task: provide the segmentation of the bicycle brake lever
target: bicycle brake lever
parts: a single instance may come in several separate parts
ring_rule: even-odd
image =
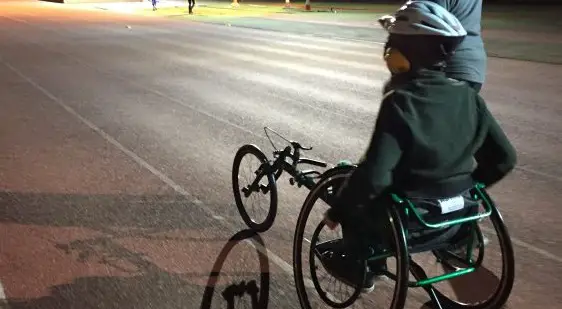
[[[292,146],[297,149],[306,150],[304,151],[312,150],[313,147],[306,147],[302,146],[299,142],[293,141],[291,141]]]

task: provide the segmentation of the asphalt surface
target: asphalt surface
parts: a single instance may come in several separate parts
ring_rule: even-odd
[[[0,4],[0,247],[0,308],[199,308],[225,308],[233,284],[258,282],[260,298],[270,308],[299,308],[292,276],[292,237],[299,209],[308,191],[289,186],[286,175],[279,182],[279,212],[273,228],[255,239],[269,250],[263,255],[247,240],[251,238],[235,208],[231,185],[232,160],[239,146],[250,142],[259,145],[270,157],[272,148],[262,132],[265,125],[315,148],[307,155],[333,163],[346,158],[357,159],[368,142],[380,100],[382,83],[388,75],[380,58],[381,44],[311,37],[174,20],[115,14],[103,11],[79,11],[33,2],[7,2]],[[561,216],[558,203],[562,198],[562,106],[559,94],[562,72],[558,66],[491,58],[484,96],[519,152],[519,168],[491,192],[500,206],[513,238],[517,262],[517,279],[508,308],[553,308],[562,301],[559,291],[562,269]],[[456,295],[473,296],[485,290],[493,278],[486,273],[454,288]],[[407,308],[420,308],[427,299],[422,292],[411,292]],[[490,269],[497,264],[497,242],[490,233]],[[252,308],[250,291],[233,308]],[[368,295],[354,307],[375,308]]]

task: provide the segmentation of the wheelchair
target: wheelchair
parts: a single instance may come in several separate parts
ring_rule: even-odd
[[[476,309],[491,309],[502,308],[509,298],[514,282],[515,265],[513,248],[508,231],[498,210],[482,184],[477,184],[469,191],[471,199],[475,205],[473,211],[453,211],[449,214],[431,217],[422,211],[412,199],[396,194],[389,195],[391,201],[383,211],[382,222],[386,241],[384,245],[368,246],[358,255],[360,263],[364,265],[381,259],[394,260],[396,265],[394,271],[385,270],[381,279],[390,283],[387,295],[391,297],[388,305],[380,306],[380,302],[372,299],[383,293],[377,280],[374,291],[367,294],[362,293],[360,286],[343,285],[350,289],[345,296],[338,289],[338,295],[326,291],[321,287],[318,269],[322,264],[322,257],[330,253],[330,244],[333,240],[321,241],[319,235],[324,229],[322,212],[314,209],[316,204],[323,202],[329,205],[336,193],[352,172],[356,165],[333,167],[324,172],[309,193],[302,206],[296,225],[293,246],[293,264],[295,285],[301,307],[307,309],[323,307],[342,308],[351,307],[357,302],[369,303],[364,308],[383,308],[400,309],[405,307],[407,296],[429,298],[425,306],[430,308],[447,309],[467,308]],[[471,304],[452,299],[435,286],[475,272],[480,269],[484,256],[483,236],[480,224],[483,219],[490,219],[497,236],[501,255],[501,274],[497,286],[489,298]],[[424,268],[412,258],[417,254],[431,255],[443,268],[450,270],[444,274],[428,277]],[[366,274],[363,270],[360,277],[366,278]],[[305,232],[312,232],[312,236],[305,236]],[[310,272],[310,278],[305,278],[306,272]],[[305,243],[310,245],[309,249],[304,248]],[[473,256],[474,251],[478,251],[477,257]],[[428,234],[433,241],[428,241]]]

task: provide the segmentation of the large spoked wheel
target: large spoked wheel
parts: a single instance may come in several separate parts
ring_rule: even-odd
[[[233,161],[232,178],[233,189],[236,205],[241,216],[246,225],[251,229],[258,232],[263,232],[269,229],[273,225],[277,210],[277,191],[276,182],[273,173],[269,170],[270,164],[264,153],[256,145],[243,145],[237,152]],[[247,166],[243,163],[254,163]]]
[[[320,223],[317,228],[316,228],[310,241],[309,258],[309,267],[312,282],[320,299],[332,308],[345,308],[351,306],[357,299],[360,295],[361,291],[359,288],[353,288],[349,296],[347,297],[340,297],[336,298],[336,296],[327,291],[324,291],[320,283],[319,277],[316,272],[318,266],[316,260],[317,256],[319,258],[322,253],[316,250],[317,247],[323,243],[319,239],[319,235],[324,227],[324,223]],[[365,272],[360,273],[360,277],[364,278]],[[365,260],[361,263],[365,264]],[[345,299],[338,299],[343,298]]]
[[[493,309],[502,308],[506,303],[511,293],[513,287],[515,275],[515,261],[513,247],[509,233],[501,215],[498,209],[494,208],[490,216],[490,219],[495,231],[501,256],[495,264],[501,263],[501,273],[495,289],[490,291],[485,300],[481,300],[461,301],[448,297],[436,287],[435,291],[442,305],[447,308],[456,309]],[[467,266],[455,259],[447,259],[447,256],[451,256],[450,252],[446,253],[442,251],[436,254],[445,266],[450,269],[458,269],[459,266],[463,268]],[[476,260],[477,272],[481,265],[484,253],[483,242],[481,228],[478,227],[474,232],[477,233],[479,251]],[[458,280],[465,279],[461,276]],[[486,256],[493,253],[490,251]]]
[[[353,305],[361,296],[360,287],[354,287],[344,296],[340,288],[337,292],[337,296],[321,287],[317,270],[317,265],[321,264],[321,261],[316,261],[318,251],[314,249],[320,244],[319,235],[324,226],[321,222],[323,212],[313,208],[320,202],[330,203],[354,168],[350,167],[336,168],[327,171],[306,198],[298,218],[294,239],[293,252],[293,264],[295,284],[301,307],[307,309],[323,307],[321,303],[333,308],[344,308]],[[392,237],[395,248],[393,248],[395,254],[396,264],[393,286],[388,290],[391,298],[390,305],[384,308],[400,309],[404,306],[407,294],[409,273],[409,261],[407,249],[405,232],[399,214],[395,208],[388,208],[389,227],[392,231],[388,234]],[[307,230],[313,233],[309,239],[305,234]],[[310,279],[304,277],[306,271],[310,271]],[[305,242],[310,244],[310,248],[303,249]],[[307,228],[307,221],[312,221],[312,227]],[[380,290],[376,288],[372,294],[376,294]],[[304,258],[303,253],[308,253]],[[373,303],[373,299],[367,301]]]

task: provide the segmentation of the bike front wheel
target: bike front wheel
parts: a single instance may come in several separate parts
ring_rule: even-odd
[[[273,225],[277,210],[277,190],[275,178],[273,173],[270,169],[270,164],[265,154],[255,145],[248,144],[240,147],[235,156],[233,164],[232,177],[233,190],[237,208],[243,220],[248,227],[257,232],[263,232],[269,229]],[[242,167],[245,161],[255,162],[258,164]],[[242,175],[246,173],[251,175]]]

